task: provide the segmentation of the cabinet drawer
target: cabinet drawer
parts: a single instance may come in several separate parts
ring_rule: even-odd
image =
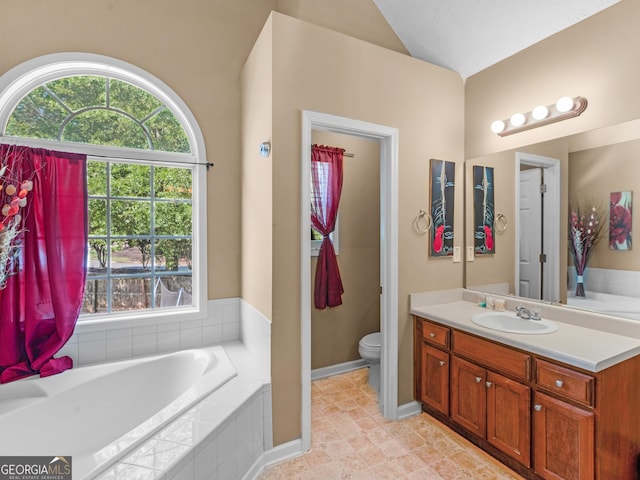
[[[531,379],[531,358],[528,354],[488,341],[461,332],[453,331],[453,350],[455,353],[473,360],[485,366],[494,368],[496,371],[510,374],[516,377],[527,381]]]
[[[434,345],[440,346],[445,348],[449,348],[450,328],[422,319],[422,332],[423,340]]]
[[[536,385],[549,391],[577,401],[586,405],[593,406],[594,401],[594,386],[595,380],[592,376],[578,372],[569,369],[537,358],[536,363]]]

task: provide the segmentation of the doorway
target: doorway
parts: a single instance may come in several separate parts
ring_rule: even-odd
[[[518,296],[554,302],[559,300],[560,262],[560,160],[521,152],[516,152],[515,179],[515,197],[516,201],[515,218],[515,261],[514,294]]]
[[[397,322],[398,302],[398,237],[397,228],[398,182],[398,130],[394,128],[327,114],[304,110],[302,114],[301,223],[301,379],[302,408],[301,417],[302,451],[308,451],[311,446],[311,284],[310,260],[311,244],[309,232],[310,207],[309,203],[312,130],[320,130],[376,140],[380,143],[380,278],[381,283],[380,306],[380,330],[382,334],[381,351],[381,374],[379,405],[384,417],[393,421],[398,418],[397,381],[398,359],[398,326]]]

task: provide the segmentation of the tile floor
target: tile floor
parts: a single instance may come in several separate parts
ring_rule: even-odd
[[[380,479],[399,480],[518,480],[522,478],[425,413],[401,421],[391,422],[385,420],[379,412],[374,391],[367,384],[367,368],[347,373],[317,380],[312,383],[312,449],[307,453],[297,458],[268,467],[258,478],[262,480],[373,480]]]

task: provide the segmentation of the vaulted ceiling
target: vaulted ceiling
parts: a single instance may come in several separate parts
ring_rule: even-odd
[[[512,55],[525,48],[574,24],[616,3],[621,0],[373,0],[376,5],[391,27],[412,56],[455,71],[466,78]]]

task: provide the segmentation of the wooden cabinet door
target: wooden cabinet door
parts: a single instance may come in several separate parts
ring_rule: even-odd
[[[421,401],[446,415],[449,415],[449,354],[443,351],[423,343],[422,350],[422,383],[421,388],[422,396]]]
[[[530,388],[527,386],[498,374],[488,371],[486,383],[487,405],[487,429],[486,438],[489,443],[526,466],[530,466]]]
[[[451,366],[451,419],[472,433],[484,438],[486,430],[486,372],[483,368],[452,355]]]
[[[544,394],[536,393],[534,397],[533,423],[535,444],[534,459],[534,470],[540,477],[550,480],[594,480],[594,459],[595,451],[594,446],[595,436],[594,429],[595,417],[593,412],[579,408]]]

